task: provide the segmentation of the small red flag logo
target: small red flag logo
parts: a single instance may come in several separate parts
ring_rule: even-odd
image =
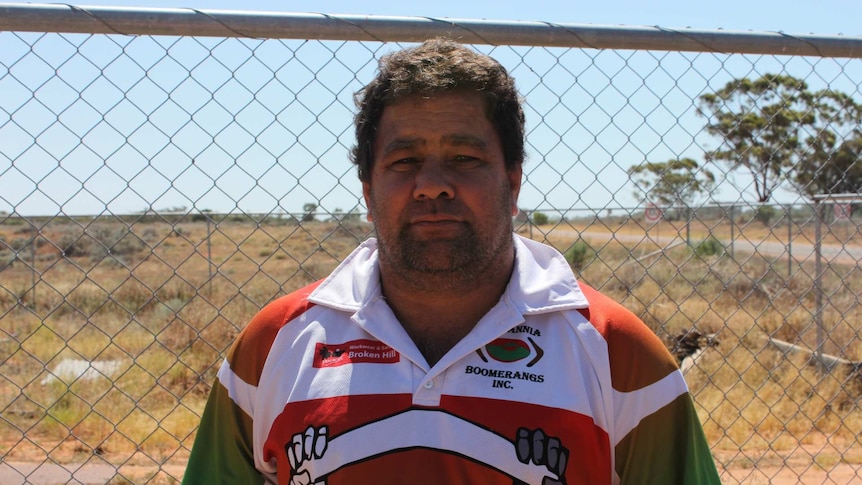
[[[328,343],[316,343],[313,367],[318,368],[334,367],[351,364],[364,363],[380,363],[387,364],[400,362],[400,354],[389,346],[378,341],[363,339],[336,344]]]

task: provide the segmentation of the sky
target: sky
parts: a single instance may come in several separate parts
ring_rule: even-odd
[[[403,0],[293,0],[268,1],[250,0],[178,0],[171,2],[164,0],[83,0],[83,5],[95,5],[155,7],[185,7],[198,9],[284,11],[344,14],[442,17],[499,20],[527,20],[566,23],[639,26],[655,26],[682,28],[769,31],[781,31],[792,34],[813,34],[862,36],[862,0],[727,0],[720,2],[709,2],[694,0],[532,0],[528,2],[501,0],[441,0],[422,2]]]
[[[349,126],[352,116],[352,92],[373,73],[368,51],[358,46],[341,46],[338,63],[319,64],[333,55],[317,42],[287,53],[279,43],[268,42],[249,63],[246,47],[257,43],[227,42],[206,59],[201,45],[219,46],[219,40],[181,41],[114,36],[114,41],[99,37],[74,47],[88,36],[46,36],[0,37],[0,212],[89,214],[183,207],[199,210],[266,212],[277,206],[293,212],[314,200],[324,212],[360,209],[358,184],[346,159],[346,147],[352,144],[352,131],[330,132],[328,127]],[[711,55],[657,54],[573,50],[556,60],[563,51],[498,49],[492,54],[510,67],[528,102],[528,182],[520,197],[527,208],[631,207],[636,204],[625,168],[633,164],[677,157],[701,158],[711,140],[697,132],[704,123],[691,106],[698,96],[734,78],[781,69],[833,88],[858,92],[862,67],[857,60],[778,59],[772,56],[722,58]],[[705,9],[700,2],[611,0],[584,2],[561,1],[443,0],[425,3],[387,0],[280,1],[192,0],[85,0],[81,5],[219,10],[268,11],[469,19],[543,21],[560,23],[788,33],[862,36],[862,0],[824,0],[816,4],[795,0],[726,0],[720,8]],[[741,200],[750,181],[741,177],[742,189],[727,183],[728,191],[711,198],[720,202]],[[295,92],[298,102],[284,108],[285,93],[271,94],[264,84],[268,80]],[[275,62],[277,80],[262,63]],[[244,85],[232,90],[220,89],[235,80]],[[341,103],[329,104],[335,91]]]

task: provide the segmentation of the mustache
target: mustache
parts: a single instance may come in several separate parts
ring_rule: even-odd
[[[404,213],[405,219],[408,221],[425,222],[430,221],[464,221],[469,219],[470,211],[466,209],[463,205],[449,201],[441,203],[430,201],[419,201],[415,204],[411,204]]]
[[[406,208],[406,212],[411,215],[419,216],[448,215],[456,215],[468,212],[465,206],[459,201],[452,199],[437,199],[427,200],[415,200]]]

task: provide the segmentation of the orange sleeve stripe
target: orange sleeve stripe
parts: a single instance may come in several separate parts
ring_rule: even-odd
[[[315,305],[307,300],[310,293],[323,281],[321,280],[277,299],[264,307],[242,331],[229,351],[227,357],[232,371],[246,383],[257,386],[264,365],[272,345],[280,329],[285,325]]]
[[[584,283],[578,282],[590,305],[589,308],[581,311],[607,342],[612,383],[613,388],[622,392],[630,392],[645,387],[658,381],[678,369],[677,363],[666,347],[650,328],[628,309]]]

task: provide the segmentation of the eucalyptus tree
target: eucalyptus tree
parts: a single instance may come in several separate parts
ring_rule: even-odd
[[[809,196],[820,193],[837,193],[859,187],[859,147],[862,142],[862,110],[852,97],[842,92],[829,89],[812,92],[806,82],[788,75],[767,74],[755,79],[744,78],[731,81],[715,92],[702,95],[699,99],[699,113],[707,118],[706,131],[721,140],[719,146],[706,154],[707,161],[727,163],[729,169],[747,171],[752,177],[752,186],[758,202],[769,202],[776,188],[787,182],[798,194]]]
[[[632,166],[628,170],[629,176],[636,188],[635,197],[642,202],[650,202],[661,206],[681,208],[691,206],[699,196],[710,193],[715,184],[715,177],[712,172],[702,167],[694,160],[689,157],[679,159],[670,159],[664,162],[648,162]]]

